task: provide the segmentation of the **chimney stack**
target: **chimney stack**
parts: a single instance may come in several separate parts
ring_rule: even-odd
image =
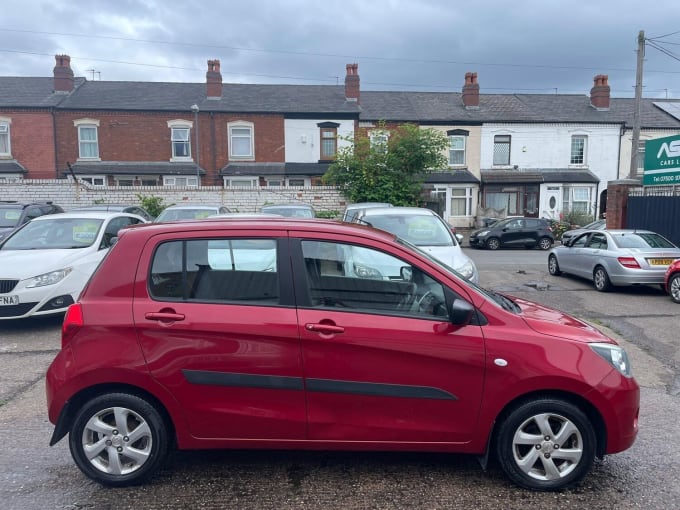
[[[74,88],[74,74],[70,66],[70,57],[67,55],[55,55],[56,64],[53,70],[54,80],[54,91],[57,93],[70,93]]]
[[[207,91],[207,99],[218,99],[222,97],[222,76],[220,72],[220,60],[207,60],[208,68],[206,75]]]
[[[594,84],[590,91],[591,105],[598,110],[608,110],[610,106],[610,88],[608,84],[608,75],[596,75],[594,78]]]
[[[467,72],[465,75],[465,83],[462,89],[462,97],[463,103],[466,109],[479,109],[479,85],[477,81],[477,72]]]
[[[360,79],[358,73],[358,66],[357,62],[352,64],[346,64],[345,92],[346,100],[349,101],[360,102]]]

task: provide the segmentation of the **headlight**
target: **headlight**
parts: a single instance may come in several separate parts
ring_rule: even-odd
[[[604,343],[591,343],[590,346],[594,351],[620,372],[624,377],[631,377],[631,368],[626,351],[621,346]]]
[[[469,280],[474,276],[475,268],[471,260],[469,260],[457,268],[455,268],[458,273],[462,275],[465,279]]]
[[[486,236],[489,232],[489,230],[484,230],[477,233],[477,237],[479,237]]]
[[[354,263],[354,270],[356,275],[361,278],[376,279],[383,279],[381,272],[374,268],[360,264]]]
[[[66,268],[60,270],[54,271],[33,277],[31,282],[25,287],[32,288],[45,286],[52,285],[58,283],[63,280],[66,276],[72,272],[72,268]]]

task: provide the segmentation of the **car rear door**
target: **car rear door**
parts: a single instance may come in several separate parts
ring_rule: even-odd
[[[480,325],[453,326],[448,319],[444,297],[451,301],[453,294],[431,276],[418,270],[411,255],[403,253],[398,257],[384,250],[357,247],[357,238],[318,239],[306,233],[305,238],[292,244],[300,333],[302,344],[308,412],[308,437],[313,440],[386,443],[395,442],[467,442],[474,431],[480,407],[484,376],[484,343]],[[413,274],[413,282],[404,281],[389,273],[393,267],[403,267]],[[422,306],[406,305],[411,295],[428,302]],[[336,249],[329,251],[320,248],[325,244],[334,244]],[[337,260],[337,254],[345,255],[343,260]]]
[[[145,247],[139,269],[140,278],[133,303],[135,326],[151,375],[172,394],[182,408],[192,435],[199,438],[234,439],[304,439],[306,427],[306,415],[296,311],[293,302],[287,237],[275,231],[261,232],[234,230],[228,236],[219,232],[177,235],[165,234],[156,236]]]

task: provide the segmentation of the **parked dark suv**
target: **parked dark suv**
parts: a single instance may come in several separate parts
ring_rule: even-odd
[[[45,215],[64,212],[61,207],[50,202],[32,202],[0,201],[0,242],[20,226],[34,218]]]
[[[471,233],[469,240],[470,246],[480,248],[484,247],[495,250],[501,247],[524,247],[530,249],[537,246],[544,251],[551,248],[554,242],[554,236],[548,220],[544,219],[520,217],[513,217],[498,221],[489,226],[477,230]]]

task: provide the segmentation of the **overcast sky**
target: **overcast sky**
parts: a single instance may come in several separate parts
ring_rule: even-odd
[[[56,54],[70,54],[73,72],[90,80],[194,82],[204,83],[208,59],[219,59],[224,83],[343,84],[346,63],[358,62],[362,90],[461,91],[466,71],[477,72],[481,93],[551,93],[588,94],[596,74],[608,74],[613,97],[634,96],[637,40],[640,29],[648,39],[644,69],[644,97],[680,99],[680,9],[678,0],[633,1],[627,0],[380,0],[188,0],[3,0],[0,28],[0,76],[51,76]]]

